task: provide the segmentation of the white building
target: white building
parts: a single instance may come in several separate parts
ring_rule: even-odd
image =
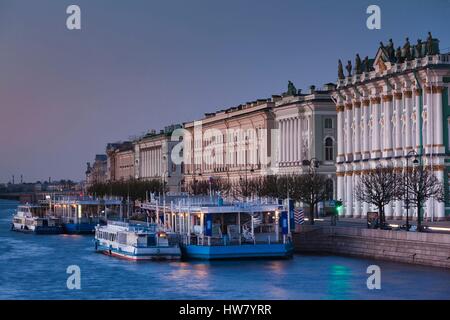
[[[354,196],[354,189],[361,175],[379,165],[389,165],[401,171],[407,166],[406,157],[413,150],[420,155],[423,163],[430,166],[446,189],[446,203],[429,200],[424,211],[426,219],[443,220],[449,217],[450,205],[448,194],[449,162],[449,132],[450,114],[448,96],[448,91],[450,80],[450,54],[439,54],[438,40],[429,38],[426,42],[410,45],[408,41],[401,49],[394,50],[393,44],[379,48],[374,59],[368,59],[358,65],[350,76],[344,77],[341,69],[339,76],[337,89],[334,94],[336,101],[338,137],[337,174],[337,198],[343,200],[345,209],[343,213],[348,217],[365,217],[368,211],[375,211],[369,205],[358,202]],[[406,213],[403,202],[397,201],[385,207],[386,218],[404,219]]]
[[[331,97],[332,90],[336,89],[334,84],[327,84],[323,90],[317,90],[311,85],[310,92],[305,94],[285,95],[276,100],[274,110],[276,127],[279,131],[279,140],[277,146],[277,152],[276,171],[280,174],[292,174],[307,173],[310,167],[304,165],[304,161],[309,161],[313,158],[319,165],[315,172],[328,175],[329,181],[327,188],[329,195],[329,200],[334,199],[336,187],[335,163],[337,142],[336,137],[337,122],[335,106]]]
[[[160,180],[166,183],[170,192],[181,192],[181,187],[182,169],[181,165],[177,165],[172,162],[171,153],[173,148],[178,142],[171,141],[171,135],[174,130],[182,126],[169,126],[157,133],[154,131],[144,136],[133,143],[134,147],[135,174],[135,178],[141,180]]]

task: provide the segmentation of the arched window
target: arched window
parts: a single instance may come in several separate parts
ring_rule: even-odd
[[[332,138],[329,137],[325,139],[325,161],[334,161],[334,157],[333,142]]]
[[[334,189],[333,184],[333,180],[331,179],[327,179],[325,183],[326,199],[327,200],[332,200],[333,198]]]

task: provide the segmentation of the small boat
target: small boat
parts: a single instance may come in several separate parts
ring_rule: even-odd
[[[45,210],[47,209],[39,205],[31,205],[27,204],[18,206],[17,212],[13,217],[13,221],[11,225],[11,230],[16,231],[28,233],[43,234],[59,234],[63,232],[63,229],[61,224],[59,218],[51,216],[47,216]]]
[[[108,221],[107,225],[103,226],[97,225],[95,233],[95,250],[105,254],[131,260],[177,260],[181,258],[181,252],[177,234],[170,232],[157,224],[134,224],[115,221]]]

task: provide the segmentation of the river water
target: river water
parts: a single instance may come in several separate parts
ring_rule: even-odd
[[[10,231],[10,224],[17,202],[0,200],[0,299],[205,299],[450,299],[450,271],[443,269],[336,256],[295,255],[291,260],[222,261],[206,262],[200,261],[178,262],[134,262],[111,257],[94,252],[93,236],[41,235],[24,234]],[[366,285],[367,277],[367,267],[374,264],[381,268],[381,290],[369,290]],[[67,268],[72,265],[79,265],[81,272],[81,290],[67,290]]]

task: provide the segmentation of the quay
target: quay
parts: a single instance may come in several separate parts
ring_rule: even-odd
[[[350,227],[328,226],[320,225],[302,225],[296,226],[296,231],[293,235],[294,251],[298,253],[319,253],[344,255],[414,264],[446,268],[450,269],[450,234],[441,233],[415,232],[411,232],[392,230],[369,229],[358,227]]]

